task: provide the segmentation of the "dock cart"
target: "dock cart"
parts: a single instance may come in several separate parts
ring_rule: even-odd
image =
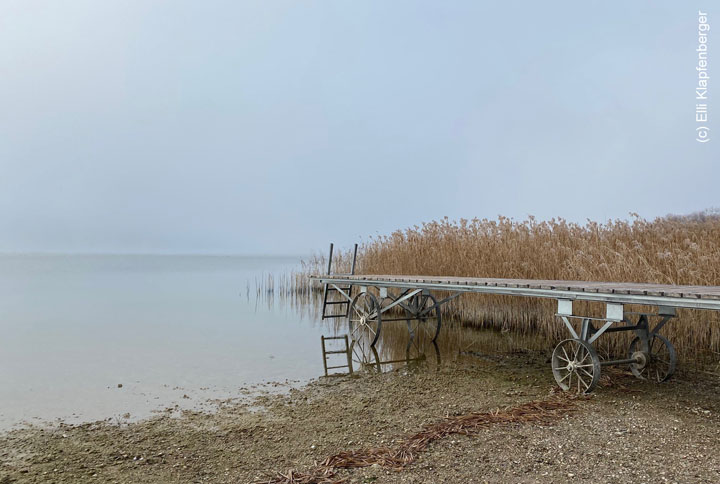
[[[349,337],[354,342],[372,347],[379,341],[384,324],[401,321],[407,323],[411,337],[421,333],[433,340],[437,339],[442,323],[441,306],[466,293],[504,295],[555,299],[557,303],[556,317],[566,327],[569,337],[557,344],[552,355],[552,372],[557,383],[563,390],[584,393],[592,391],[599,381],[602,367],[612,365],[628,365],[635,377],[661,382],[667,380],[675,370],[677,358],[674,345],[659,332],[676,314],[676,308],[720,310],[720,286],[688,286],[633,283],[514,279],[435,276],[355,274],[356,245],[350,274],[332,274],[332,243],[327,274],[311,277],[324,286],[323,317],[348,317]],[[600,358],[594,345],[604,333],[632,331],[635,335],[628,347],[626,358],[610,360]],[[574,313],[573,301],[591,301],[605,304],[605,317],[595,318]],[[641,313],[626,311],[626,305],[654,306],[655,312]],[[329,307],[341,308],[330,312]]]

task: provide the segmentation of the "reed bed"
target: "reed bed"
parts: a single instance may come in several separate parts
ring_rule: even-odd
[[[648,221],[633,214],[633,219],[578,224],[559,219],[539,221],[532,217],[522,221],[501,217],[496,220],[478,219],[453,221],[446,218],[370,239],[359,248],[356,274],[404,274],[597,281],[700,285],[720,285],[720,217],[716,211],[686,217],[670,216]],[[542,299],[481,295],[465,295],[445,306],[445,317],[473,327],[507,331],[522,335],[532,335],[547,341],[548,347],[566,337],[565,328],[555,320],[555,301]],[[687,362],[716,361],[720,351],[720,318],[715,311],[679,310],[677,318],[662,331],[675,345],[681,358]],[[294,274],[288,290],[300,295],[304,303],[317,302],[319,287],[311,287],[308,275],[327,272],[327,261],[322,255],[306,260],[302,270]],[[602,337],[602,350],[609,355],[626,353],[629,335],[615,334]],[[334,272],[349,272],[351,252],[337,251],[333,264]],[[580,315],[602,316],[603,305],[591,303],[578,303],[576,309]],[[633,310],[651,309],[638,307]]]

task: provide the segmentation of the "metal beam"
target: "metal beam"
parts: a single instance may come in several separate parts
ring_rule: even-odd
[[[371,286],[378,287],[424,289],[442,291],[477,293],[486,294],[524,296],[529,297],[590,301],[623,304],[636,304],[680,308],[720,310],[720,300],[683,298],[666,296],[635,295],[629,294],[597,293],[551,289],[542,289],[484,286],[445,283],[415,282],[378,281],[363,279],[352,279],[329,276],[318,276],[310,279],[323,283],[348,284]]]
[[[600,337],[606,330],[610,328],[612,324],[617,321],[607,321],[603,326],[598,329],[588,341],[588,343],[592,343]]]
[[[421,292],[423,290],[419,289],[418,289],[407,293],[393,302],[387,306],[381,309],[381,313],[385,312],[395,306],[400,304],[404,301]]]
[[[651,335],[657,334],[660,330],[670,319],[674,317],[674,315],[664,315],[663,318],[650,332]]]
[[[569,320],[568,317],[564,316],[560,316],[562,320],[573,337],[575,339],[579,339],[578,335]]]
[[[444,304],[455,298],[459,297],[462,293],[456,293],[443,299],[439,301],[434,305],[422,311],[418,316],[421,317],[435,309],[438,308],[438,309]]]
[[[348,294],[342,289],[337,285],[333,283],[330,283],[330,285],[334,288],[344,297],[349,301],[352,302],[352,297]]]

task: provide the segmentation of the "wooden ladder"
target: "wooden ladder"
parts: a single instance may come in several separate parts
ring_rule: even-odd
[[[326,377],[331,376],[338,376],[349,375],[353,373],[351,354],[347,335],[327,337],[323,335],[321,337],[323,360],[324,369]],[[328,366],[329,355],[333,354],[345,354],[347,359],[346,364],[340,365]],[[343,340],[345,344],[345,350],[327,350],[325,342],[329,340]],[[340,368],[347,368],[347,373],[335,373],[329,374],[327,371]]]
[[[337,318],[347,317],[349,313],[351,301],[339,293],[338,289],[342,290],[351,298],[353,285],[349,285],[345,287],[335,287],[328,284],[324,284],[323,304],[322,313],[322,319]],[[358,244],[354,244],[354,250],[350,274],[333,274],[332,271],[333,244],[331,242],[329,253],[327,275],[354,275],[356,263]],[[345,312],[336,312],[328,313],[327,307],[333,307],[338,306]],[[331,294],[336,294],[340,296],[340,299],[330,297]]]

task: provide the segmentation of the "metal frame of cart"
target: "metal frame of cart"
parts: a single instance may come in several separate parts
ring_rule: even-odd
[[[406,321],[412,338],[422,333],[435,342],[442,323],[441,306],[465,293],[475,293],[557,299],[557,318],[564,323],[570,337],[557,345],[552,354],[552,370],[556,381],[563,390],[588,393],[598,384],[603,366],[628,364],[637,378],[665,381],[674,373],[677,359],[673,344],[659,332],[676,314],[676,308],[720,310],[720,286],[682,286],[632,283],[518,280],[512,279],[443,277],[429,276],[355,275],[356,245],[350,274],[332,274],[332,244],[327,274],[310,278],[325,286],[323,317],[348,317],[350,339],[374,347],[380,336],[383,324],[395,321]],[[612,360],[600,359],[593,345],[603,334],[631,330],[636,336],[629,345],[627,358]],[[572,301],[591,301],[606,304],[605,318],[596,318],[574,314]],[[658,310],[653,313],[626,312],[625,305],[654,306]],[[332,314],[325,314],[328,303],[346,309]],[[449,295],[439,300],[433,295],[435,290]],[[329,293],[339,294],[340,300],[330,300]],[[578,332],[572,321],[580,321]],[[377,295],[368,290],[373,287]]]

